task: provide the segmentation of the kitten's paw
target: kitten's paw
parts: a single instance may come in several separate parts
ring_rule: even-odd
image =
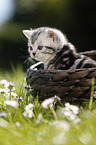
[[[36,63],[29,68],[32,70],[43,70],[44,68],[44,63],[42,62],[38,62]]]

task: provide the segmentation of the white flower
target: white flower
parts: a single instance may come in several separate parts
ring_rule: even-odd
[[[69,110],[70,111],[64,111],[64,114],[68,119],[73,120],[77,117]]]
[[[16,126],[19,127],[21,126],[20,122],[16,122]]]
[[[8,90],[0,88],[0,94],[7,94],[8,92]]]
[[[14,96],[15,99],[18,95],[16,93],[12,92],[11,91],[11,96]]]
[[[9,125],[9,123],[5,120],[1,118],[0,119],[0,126],[4,128],[7,128]]]
[[[31,110],[33,110],[34,104],[30,103],[28,105],[27,104],[25,108],[24,108],[26,111]]]
[[[11,96],[12,98],[16,98],[18,95],[16,93],[12,92],[11,91]],[[10,97],[10,93],[7,93],[6,95],[6,99],[9,99]]]
[[[74,105],[69,105],[71,104],[67,103],[65,105],[68,109],[73,111],[74,114],[78,114],[79,110],[79,108],[78,107]]]
[[[78,123],[82,121],[79,117],[76,117],[74,121],[74,124]]]
[[[67,132],[70,130],[70,125],[68,124],[69,123],[63,120],[56,120],[54,121],[53,121],[52,125],[54,125],[54,127],[60,130],[64,130],[62,131]]]
[[[54,98],[48,98],[50,99],[45,99],[42,103],[42,107],[46,109],[48,109],[49,104],[50,105],[53,105],[54,101]]]
[[[26,112],[26,109],[23,113],[23,116],[27,118],[28,116],[28,118],[32,118],[34,115],[33,111],[31,110],[27,110]]]
[[[4,101],[5,104],[11,106],[15,108],[16,108],[20,105],[15,101],[8,100]]]
[[[74,123],[82,122],[81,121],[81,119],[77,116],[79,112],[79,108],[78,107],[74,105],[69,105],[71,104],[67,103],[66,102],[65,107],[61,108],[58,113],[60,114],[58,115],[63,114],[65,118],[73,122]]]
[[[7,112],[6,114],[3,110],[3,112],[0,112],[0,117],[7,117]]]
[[[41,113],[37,116],[37,120],[35,121],[38,125],[42,119],[42,114]]]
[[[15,85],[14,81],[13,84],[10,80],[10,82],[8,82],[5,84],[4,85],[5,88],[11,90],[9,89],[14,90],[15,90],[16,85]]]
[[[60,132],[60,133],[52,138],[52,143],[55,145],[64,145],[65,144],[66,145],[67,144],[68,138],[64,132]]]
[[[61,99],[57,96],[55,95],[54,97],[47,99],[44,100],[41,105],[42,105],[43,108],[48,109],[49,105],[50,107],[53,106],[53,104],[54,104],[59,100],[60,102]]]
[[[55,101],[59,100],[60,102],[61,98],[55,95],[54,98],[54,100],[57,100]]]
[[[34,105],[35,104],[30,103],[27,105],[26,106],[24,109],[26,110],[23,112],[23,116],[26,117],[30,118],[34,117],[33,109]]]
[[[8,81],[4,79],[0,81],[0,84],[4,85],[8,83]]]

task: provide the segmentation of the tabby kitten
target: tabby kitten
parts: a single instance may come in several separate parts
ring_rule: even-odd
[[[75,47],[70,43],[68,41],[65,35],[60,31],[56,29],[47,27],[42,27],[40,28],[28,30],[23,30],[24,35],[28,38],[28,50],[31,57],[32,58],[38,60],[38,61],[42,61],[47,69],[62,69],[60,70],[70,69],[85,68],[96,67],[96,62],[90,58],[86,56],[78,54],[76,51]],[[39,63],[37,65],[41,63],[39,62]]]

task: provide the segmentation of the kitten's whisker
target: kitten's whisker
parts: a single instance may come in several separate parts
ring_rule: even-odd
[[[22,34],[21,36],[22,40],[25,40],[23,41],[27,42],[26,36],[25,38]]]
[[[20,58],[28,58],[30,56],[28,55],[26,56],[20,56]]]
[[[53,53],[45,52],[41,52],[44,54],[51,54]]]
[[[28,60],[27,58],[24,62],[25,65],[28,61]]]

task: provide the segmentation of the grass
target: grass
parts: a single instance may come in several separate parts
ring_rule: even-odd
[[[16,69],[12,66],[13,73],[6,73],[0,74],[0,80],[4,79],[1,83],[0,81],[0,145],[34,145],[56,145],[60,144],[73,145],[95,145],[96,139],[96,105],[94,101],[93,103],[93,90],[94,84],[92,86],[92,91],[91,96],[89,102],[90,103],[85,106],[87,107],[80,106],[82,107],[75,106],[71,104],[67,103],[61,105],[59,98],[57,96],[47,99],[42,102],[39,102],[38,95],[37,98],[33,98],[31,94],[29,93],[29,89],[25,82],[24,77],[27,75],[23,71],[22,67],[20,66]],[[56,109],[54,105],[57,102],[55,101],[58,101],[58,105]],[[4,84],[4,80],[8,81]],[[93,82],[94,83],[94,79]]]

